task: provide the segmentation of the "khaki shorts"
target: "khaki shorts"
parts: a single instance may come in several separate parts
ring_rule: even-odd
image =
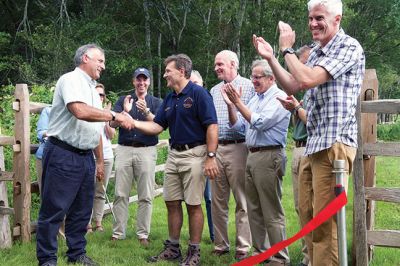
[[[182,152],[171,149],[169,153],[165,168],[165,176],[163,190],[164,200],[169,201],[184,200],[189,205],[200,205],[203,199],[203,195],[205,187],[205,176],[203,170],[204,163],[206,155],[206,145],[201,145]]]

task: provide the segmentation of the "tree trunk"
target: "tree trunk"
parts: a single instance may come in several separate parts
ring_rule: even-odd
[[[154,81],[153,76],[154,78],[153,71],[152,61],[151,48],[151,33],[150,18],[148,6],[148,0],[144,0],[143,3],[143,7],[145,18],[145,41],[146,53],[146,57],[148,64],[148,68],[150,72],[151,76],[151,81],[149,89],[149,93],[153,94]]]

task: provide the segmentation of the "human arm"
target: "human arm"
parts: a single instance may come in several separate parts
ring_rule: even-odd
[[[94,150],[94,154],[96,158],[96,178],[100,183],[104,178],[104,164],[103,149],[102,138],[100,134],[100,140],[98,145]]]
[[[114,118],[111,112],[112,111],[99,109],[88,105],[82,102],[71,102],[67,104],[68,110],[78,119],[90,122],[95,122],[110,121]],[[131,117],[124,116],[122,113],[116,113],[115,118],[115,122],[119,124],[123,127],[127,129],[132,129]]]
[[[291,112],[305,124],[307,123],[307,114],[305,109],[303,108],[302,103],[299,103],[297,99],[292,95],[288,96],[286,98],[278,97],[277,98],[281,103],[283,107],[287,110]]]
[[[218,145],[218,125],[216,124],[209,124],[207,128],[206,137],[207,153],[210,152],[216,152]],[[219,171],[216,159],[216,157],[211,157],[207,156],[206,159],[204,167],[204,171],[205,175],[212,179],[216,178],[219,174]]]
[[[133,128],[137,129],[143,133],[147,135],[157,135],[161,133],[164,129],[162,126],[157,123],[153,121],[146,121],[134,120],[131,118],[132,119],[131,124],[132,122],[132,130]],[[128,113],[124,112],[124,115],[130,117],[130,115]]]
[[[228,103],[228,111],[229,109],[233,110],[229,112],[229,119],[231,124],[234,125],[237,121],[238,117],[237,116],[236,110],[240,112],[242,114],[243,118],[249,122],[251,121],[251,115],[252,113],[249,108],[245,105],[241,99],[242,89],[240,87],[239,92],[235,89],[231,83],[226,83],[223,89],[223,96],[226,103],[228,102],[225,98],[225,94],[228,98],[230,103],[232,103],[230,106]],[[233,105],[234,107],[231,106]],[[232,115],[232,120],[231,118]]]
[[[111,127],[109,123],[105,123],[105,128],[104,126],[105,132],[105,136],[106,134],[107,139],[111,140],[115,136],[115,132],[116,132],[115,128]],[[111,102],[110,102],[106,105],[105,110],[111,110]]]
[[[49,121],[50,107],[45,107],[42,111],[40,115],[39,119],[37,123],[37,130],[36,128],[37,133],[37,137],[40,142],[42,142],[46,139]]]

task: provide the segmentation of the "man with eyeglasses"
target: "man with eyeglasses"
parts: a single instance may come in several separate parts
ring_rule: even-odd
[[[229,125],[231,129],[245,134],[247,147],[249,151],[246,164],[245,187],[247,206],[253,246],[253,254],[259,254],[265,251],[275,244],[286,239],[285,217],[282,205],[282,183],[285,172],[286,160],[285,146],[290,116],[290,112],[283,108],[277,97],[286,98],[286,94],[275,85],[275,78],[266,60],[255,60],[252,65],[252,73],[251,77],[256,93],[246,105],[240,98],[240,92],[230,83],[224,85],[222,89],[223,96],[229,112]],[[290,262],[287,247],[277,253],[266,261],[268,265],[286,265]]]
[[[246,104],[254,94],[254,89],[250,80],[240,76],[238,72],[239,62],[237,54],[229,50],[223,50],[216,55],[214,64],[216,73],[218,78],[221,82],[213,87],[210,92],[216,109],[218,121],[218,139],[217,162],[221,175],[211,182],[212,194],[212,216],[215,236],[214,243],[215,245],[213,255],[220,256],[229,253],[230,247],[228,231],[229,197],[230,198],[231,189],[236,203],[235,211],[236,227],[236,242],[235,259],[240,260],[246,257],[251,246],[251,238],[247,211],[245,191],[245,169],[247,154],[247,149],[245,143],[245,137],[243,133],[234,131],[228,127],[229,120],[228,115],[228,110],[221,93],[224,84],[230,83],[236,88],[241,90],[241,99]]]
[[[61,76],[57,82],[49,118],[49,125],[47,133],[48,139],[44,147],[41,198],[41,206],[39,214],[37,230],[37,257],[39,265],[46,266],[57,265],[57,236],[60,225],[65,216],[65,233],[68,249],[66,253],[68,263],[78,263],[89,266],[98,264],[85,254],[86,241],[85,236],[93,205],[95,168],[97,180],[102,180],[104,173],[101,132],[101,123],[92,123],[97,122],[116,121],[128,129],[132,128],[129,118],[121,114],[102,109],[99,95],[95,89],[96,82],[105,68],[105,58],[103,49],[94,44],[87,44],[78,48],[74,56],[75,70]],[[95,164],[93,152],[97,160]]]
[[[155,169],[157,157],[157,151],[156,146],[158,139],[158,135],[146,135],[136,129],[129,130],[119,127],[118,145],[115,151],[115,173],[116,177],[115,186],[115,196],[113,208],[115,219],[113,227],[112,241],[126,239],[126,232],[129,213],[129,198],[132,185],[134,181],[137,185],[138,203],[136,230],[136,234],[140,244],[148,247],[152,212],[152,204],[154,196],[155,176]],[[125,110],[133,119],[143,121],[152,121],[163,101],[147,93],[151,80],[150,72],[146,68],[140,67],[133,72],[132,83],[134,90],[131,95],[125,96],[121,96],[115,104],[113,110],[116,112],[121,112]],[[117,123],[111,121],[111,126],[118,127]]]

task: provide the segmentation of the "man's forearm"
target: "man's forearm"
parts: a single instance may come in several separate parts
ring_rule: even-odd
[[[158,124],[152,121],[141,121],[135,120],[134,122],[136,130],[137,129],[147,135],[156,135],[160,134],[163,130],[163,128]]]
[[[278,60],[274,57],[272,57],[268,62],[273,72],[276,79],[280,85],[288,95],[290,95],[294,94],[299,90],[299,86],[298,82],[294,78],[291,73],[290,73],[281,66]]]
[[[218,144],[218,125],[216,124],[210,124],[207,128],[206,138],[207,146],[207,151],[214,152],[217,150]]]

